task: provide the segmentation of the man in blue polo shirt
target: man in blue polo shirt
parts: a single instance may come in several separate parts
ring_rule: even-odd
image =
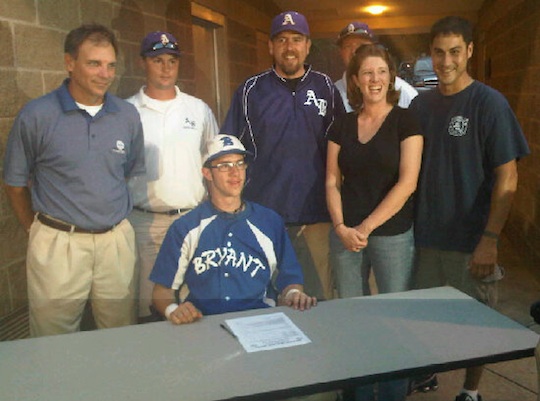
[[[5,189],[16,216],[29,235],[27,258],[27,278],[31,336],[42,336],[78,331],[85,304],[90,299],[97,328],[106,328],[132,324],[134,319],[134,268],[136,259],[134,233],[126,218],[132,207],[125,179],[144,172],[144,146],[140,119],[135,107],[107,93],[115,75],[117,45],[113,32],[100,25],[84,25],[69,32],[65,42],[65,67],[70,77],[56,90],[30,102],[19,112],[9,136],[4,163]]]

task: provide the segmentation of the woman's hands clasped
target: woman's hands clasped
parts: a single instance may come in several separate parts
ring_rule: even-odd
[[[350,251],[357,252],[366,247],[368,243],[368,235],[358,230],[362,226],[352,227],[348,227],[343,224],[337,226],[335,230],[336,233],[341,240],[345,248]]]

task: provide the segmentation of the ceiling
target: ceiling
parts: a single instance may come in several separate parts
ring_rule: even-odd
[[[282,11],[291,10],[297,11],[305,15],[309,22],[312,38],[334,38],[340,30],[352,21],[361,21],[367,23],[370,27],[378,35],[411,34],[428,32],[431,25],[441,17],[449,15],[457,15],[467,18],[473,22],[477,21],[477,14],[484,0],[335,0],[272,0]],[[364,6],[378,4],[387,6],[388,10],[383,15],[373,16],[363,10]]]

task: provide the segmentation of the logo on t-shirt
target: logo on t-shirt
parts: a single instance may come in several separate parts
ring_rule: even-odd
[[[125,154],[125,145],[123,141],[119,140],[117,140],[116,143],[116,148],[112,148],[113,152],[121,154]]]
[[[184,121],[184,125],[183,128],[190,129],[195,129],[196,127],[196,121],[194,120],[190,120],[190,119],[186,117]]]
[[[458,137],[466,135],[468,126],[469,119],[462,116],[454,116],[450,121],[448,129],[448,133],[452,136]]]
[[[312,90],[308,90],[306,94],[307,99],[304,104],[305,105],[309,105],[314,104],[318,107],[319,111],[318,115],[324,116],[326,115],[327,105],[327,101],[324,99],[318,99],[316,96],[315,92]]]

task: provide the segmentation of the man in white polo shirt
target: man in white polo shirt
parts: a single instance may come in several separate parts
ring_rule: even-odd
[[[179,69],[180,52],[176,38],[168,32],[151,32],[142,40],[140,53],[142,66],[146,73],[146,85],[142,87],[138,93],[127,100],[134,105],[140,113],[144,131],[145,145],[145,156],[147,164],[146,174],[133,179],[128,182],[134,201],[134,210],[130,216],[130,220],[135,229],[139,258],[139,322],[152,321],[151,301],[153,284],[148,279],[156,257],[168,228],[178,217],[198,205],[204,199],[206,192],[203,183],[201,157],[205,150],[207,140],[214,137],[218,130],[216,120],[209,106],[201,100],[182,92],[176,85]]]

